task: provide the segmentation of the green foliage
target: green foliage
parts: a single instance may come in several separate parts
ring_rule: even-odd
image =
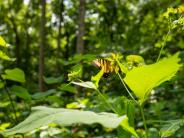
[[[178,57],[179,53],[175,54],[175,55],[168,58],[162,60],[156,63],[150,65],[146,65],[139,67],[133,69],[127,73],[125,78],[124,79],[124,80],[126,83],[139,99],[141,104],[146,100],[152,89],[164,82],[170,80],[176,73],[179,69],[181,65],[178,63],[180,60]]]
[[[61,77],[44,77],[44,81],[48,84],[53,84],[62,82],[64,78],[62,77],[64,76],[59,76]]]
[[[19,133],[25,133],[30,132],[36,129],[49,124],[54,123],[63,126],[74,125],[72,124],[78,123],[89,124],[98,123],[104,126],[105,127],[111,128],[115,128],[119,126],[120,123],[123,127],[132,132],[135,132],[128,125],[126,116],[122,116],[118,117],[117,115],[110,113],[96,113],[89,111],[84,111],[68,109],[56,108],[51,108],[40,106],[37,107],[33,107],[32,110],[32,114],[25,120],[13,128],[9,129],[0,133],[4,134],[2,135],[8,136],[13,135]]]
[[[160,133],[161,137],[164,138],[172,136],[179,128],[180,130],[180,127],[184,125],[184,120],[183,119],[179,119],[177,120],[173,120],[169,121],[161,128]]]
[[[4,87],[4,82],[2,81],[0,81],[0,89]]]
[[[85,108],[87,104],[89,101],[89,99],[85,98],[87,99],[80,99],[76,101],[78,102],[73,102],[66,105],[66,108],[69,109],[74,109]]]
[[[62,107],[79,109],[82,113],[86,110],[99,116],[103,112],[114,112],[113,116],[120,116],[125,115],[129,118],[124,120],[124,128],[120,125],[115,130],[103,128],[98,124],[94,124],[90,126],[80,124],[61,127],[44,125],[50,118],[43,123],[43,127],[36,133],[30,133],[30,137],[36,138],[39,137],[85,138],[89,137],[108,138],[129,138],[136,137],[133,127],[141,138],[145,138],[147,133],[149,138],[168,137],[183,138],[184,134],[183,121],[178,118],[183,118],[184,92],[184,69],[182,66],[177,75],[175,75],[179,67],[177,55],[161,60],[157,63],[153,64],[155,60],[166,57],[180,50],[181,56],[180,56],[182,63],[184,60],[184,53],[183,55],[184,44],[183,40],[184,36],[184,10],[183,1],[179,0],[175,1],[161,0],[162,1],[149,0],[145,1],[115,0],[87,0],[85,7],[85,35],[83,38],[85,46],[82,54],[77,54],[76,49],[76,44],[79,31],[77,25],[79,21],[80,9],[79,1],[73,0],[54,0],[46,1],[45,36],[44,54],[45,62],[44,72],[45,92],[39,91],[37,78],[39,77],[38,68],[40,59],[38,55],[40,38],[40,29],[41,1],[21,0],[6,0],[0,2],[0,33],[3,37],[0,36],[0,68],[1,72],[0,89],[0,129],[4,130],[15,125],[21,120],[25,119],[30,112],[29,108],[38,105],[46,105],[50,107]],[[92,66],[92,60],[99,58],[107,58],[117,69],[106,78],[102,77],[103,69],[101,71]],[[137,97],[142,105],[146,121],[144,122],[137,107]],[[37,128],[39,124],[40,115],[35,120],[31,122]],[[176,76],[172,81],[164,82],[170,80],[172,76]],[[35,107],[30,116],[34,116]],[[173,120],[171,121],[162,121],[167,123],[163,123],[159,120]],[[27,123],[26,128],[33,129]],[[130,88],[134,94],[128,92]],[[72,115],[72,122],[76,121]],[[121,84],[120,79],[124,79]],[[147,125],[147,129],[143,126]]]
[[[89,81],[85,82],[72,82],[73,84],[87,88],[93,89],[97,89],[94,83]]]
[[[104,73],[104,68],[102,68],[99,73],[96,73],[98,74],[94,76],[93,75],[91,79],[97,89],[99,86],[99,82]]]
[[[17,96],[25,100],[31,100],[31,97],[28,91],[28,90],[21,86],[19,86],[13,85],[10,90],[11,90],[11,92],[15,94]]]
[[[16,68],[12,69],[7,69],[5,70],[5,74],[2,75],[2,78],[6,80],[10,80],[23,83],[25,82],[25,76],[24,72],[20,69],[19,68]]]
[[[58,88],[62,91],[66,91],[72,93],[76,93],[77,91],[76,87],[74,87],[68,84],[60,84],[62,85]]]
[[[127,131],[134,135],[136,138],[140,138],[139,137],[135,131],[133,127],[130,126],[128,121],[128,117],[126,117],[121,123],[120,125]]]
[[[0,58],[4,60],[11,61],[15,59],[12,59],[6,54],[2,51],[0,51]]]
[[[68,80],[71,81],[76,79],[77,78],[81,78],[83,72],[83,68],[81,64],[79,64],[74,66],[71,68],[70,74],[69,72],[68,75]]]
[[[7,47],[5,40],[0,36],[0,46],[5,47]]]
[[[42,100],[49,96],[49,95],[53,94],[57,92],[55,89],[50,89],[50,90],[43,92],[45,93],[41,92],[37,92],[31,96],[33,99],[38,100]]]
[[[0,51],[0,58],[4,60],[10,61],[14,61],[15,59],[9,57],[6,53],[1,50]],[[0,46],[4,48],[7,48],[8,46],[3,38],[0,36]]]

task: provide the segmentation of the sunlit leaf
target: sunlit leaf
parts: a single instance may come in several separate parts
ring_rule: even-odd
[[[5,70],[5,74],[2,75],[3,79],[10,80],[23,83],[25,82],[25,76],[24,72],[20,69],[19,68],[15,68],[13,69],[7,69]]]
[[[89,81],[85,81],[87,82],[73,82],[71,83],[82,87],[93,89],[96,89],[96,87],[94,83]]]
[[[175,54],[175,55],[168,58],[166,58],[154,64],[148,65],[144,65],[140,67],[135,68],[128,72],[125,77],[124,80],[129,87],[135,94],[139,99],[141,103],[145,100],[153,88],[157,86],[166,81],[170,80],[176,73],[179,69],[181,65],[178,63],[180,60],[180,58],[178,58],[179,53]]]
[[[0,36],[0,46],[5,47],[7,47],[6,44],[5,40]]]
[[[10,123],[2,123],[0,126],[0,130],[4,130],[10,126],[12,124]]]
[[[77,102],[73,102],[66,105],[66,108],[69,109],[74,109],[81,108],[85,108],[87,103],[88,103],[89,99],[83,99],[81,100],[77,100]]]
[[[103,66],[99,73],[96,73],[98,74],[94,76],[93,75],[91,79],[94,83],[97,89],[99,85],[98,85],[100,80],[104,73],[104,69]]]
[[[182,12],[180,13],[184,12],[184,6],[183,5],[179,5],[181,6],[177,6],[179,7],[177,8],[179,12]]]
[[[91,111],[83,111],[70,109],[56,108],[50,108],[42,106],[37,106],[39,107],[34,107],[32,108],[32,112],[30,116],[22,122],[13,128],[1,132],[4,136],[8,136],[13,135],[19,133],[26,133],[34,130],[43,126],[46,126],[52,123],[54,123],[63,126],[69,126],[78,123],[87,124],[89,125],[94,123],[98,123],[108,128],[115,128],[119,126],[121,122],[121,126],[123,126],[123,128],[126,128],[127,122],[123,120],[127,119],[128,118],[124,115],[119,117],[115,114],[111,113],[95,113]]]
[[[122,73],[127,73],[128,72],[128,68],[122,63],[118,61],[117,62],[119,67]]]
[[[121,125],[123,128],[124,129],[132,134],[137,138],[139,138],[139,137],[133,127],[130,126],[128,120],[128,118],[127,115],[121,123]]]
[[[14,61],[14,59],[10,58],[7,54],[0,50],[0,58],[4,60],[10,61]]]

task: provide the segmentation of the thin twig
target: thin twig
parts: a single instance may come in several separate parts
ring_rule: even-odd
[[[166,42],[171,31],[171,23],[170,25],[171,20],[169,23],[169,29],[164,40],[162,45],[158,56],[156,62],[158,62],[160,58],[164,48],[166,44]]]

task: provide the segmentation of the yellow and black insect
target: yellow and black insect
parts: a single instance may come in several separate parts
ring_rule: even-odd
[[[117,72],[119,69],[119,67],[115,65],[114,65],[113,61],[112,61],[105,59],[95,59],[97,60],[93,60],[93,65],[99,68],[100,69],[102,69],[103,67],[104,71],[103,77],[107,78],[108,77],[110,73]]]

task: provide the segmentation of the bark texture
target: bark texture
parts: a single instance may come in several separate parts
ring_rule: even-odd
[[[45,28],[45,21],[46,23],[45,19],[46,21],[45,17],[46,5],[46,0],[41,0],[41,14],[40,29],[40,40],[39,55],[39,89],[40,91],[44,91],[44,82],[43,78],[44,74],[44,48],[46,43],[45,42],[46,40],[45,31],[46,33]]]
[[[77,53],[80,54],[84,52],[84,42],[83,38],[85,33],[85,3],[86,5],[85,0],[80,0],[79,10],[79,14],[78,27],[77,42]]]

